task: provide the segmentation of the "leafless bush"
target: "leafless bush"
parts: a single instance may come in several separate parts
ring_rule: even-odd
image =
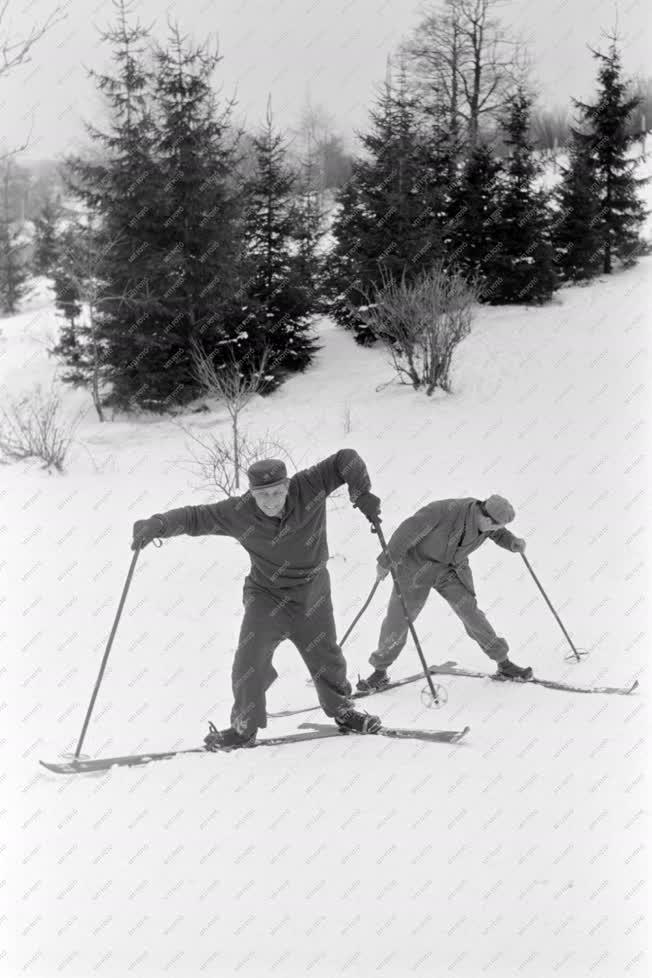
[[[41,459],[46,469],[54,468],[62,473],[66,456],[81,418],[79,413],[73,419],[63,417],[60,396],[53,390],[46,394],[39,388],[19,399],[10,400],[6,405],[0,405],[0,455],[5,459],[15,461],[33,458]]]
[[[456,272],[446,272],[439,263],[409,284],[405,279],[394,281],[386,278],[364,314],[366,323],[389,349],[397,375],[415,389],[424,389],[429,397],[438,388],[450,392],[450,373],[452,357],[456,346],[470,333],[473,305],[478,299],[478,285]]]
[[[252,399],[261,389],[265,381],[265,369],[269,356],[268,350],[264,351],[258,364],[253,367],[249,364],[241,364],[232,353],[230,363],[216,365],[212,356],[203,349],[198,343],[194,342],[192,346],[193,369],[196,379],[205,395],[221,400],[225,405],[231,420],[231,444],[228,448],[228,457],[233,468],[234,488],[239,488],[240,473],[245,466],[242,457],[242,445],[243,437],[240,433],[240,414]],[[222,448],[227,451],[226,445],[222,442]]]
[[[182,429],[191,441],[188,450],[191,457],[191,467],[198,478],[198,483],[193,487],[199,490],[218,490],[226,496],[233,496],[240,487],[240,477],[255,460],[272,457],[280,457],[287,461],[290,467],[295,467],[290,454],[279,440],[268,434],[258,439],[251,439],[245,434],[239,432],[237,456],[234,452],[233,439],[210,434],[201,436],[181,424]]]

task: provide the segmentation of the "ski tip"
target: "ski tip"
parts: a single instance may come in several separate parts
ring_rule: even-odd
[[[639,686],[639,681],[637,678],[632,684],[629,690],[630,693],[637,689]]]
[[[77,773],[78,769],[77,767],[73,766],[72,762],[62,763],[58,763],[46,762],[42,760],[39,760],[39,764],[52,773],[63,774],[73,774]]]

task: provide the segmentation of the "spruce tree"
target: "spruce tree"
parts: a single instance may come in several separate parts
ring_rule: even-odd
[[[161,347],[166,348],[168,319],[155,288],[159,267],[158,239],[160,230],[157,210],[163,193],[154,157],[155,139],[149,104],[150,70],[146,63],[148,31],[128,23],[131,6],[126,0],[112,0],[117,13],[117,24],[102,34],[102,39],[112,45],[115,74],[91,73],[105,99],[109,118],[107,132],[87,123],[86,130],[97,148],[94,159],[68,158],[67,184],[72,192],[83,201],[101,239],[101,262],[95,273],[102,286],[98,299],[96,328],[105,358],[104,375],[108,387],[105,402],[125,409],[138,405],[157,408],[171,387],[150,386],[148,378],[160,354]]]
[[[484,267],[487,280],[483,298],[492,304],[509,303],[540,303],[549,301],[557,285],[550,234],[551,217],[545,192],[536,188],[535,183],[541,168],[536,159],[529,137],[530,98],[521,87],[511,99],[505,141],[509,149],[499,190],[495,229],[496,243],[494,252],[485,259]]]
[[[633,264],[643,248],[639,234],[646,212],[636,190],[648,180],[634,177],[636,162],[630,155],[631,146],[640,138],[640,133],[631,130],[630,117],[642,99],[637,95],[628,95],[628,85],[624,79],[616,39],[612,37],[608,55],[592,49],[592,54],[599,64],[598,73],[599,89],[597,103],[591,104],[573,100],[589,132],[574,131],[575,139],[583,145],[594,166],[600,186],[600,234],[602,246],[602,272],[611,273],[615,258],[626,266]]]
[[[602,263],[602,249],[600,187],[595,165],[588,147],[585,142],[573,135],[569,153],[569,165],[562,168],[562,179],[555,193],[555,197],[558,208],[553,227],[553,241],[556,265],[564,279],[573,282],[587,280],[599,273]]]
[[[354,160],[351,179],[338,196],[339,211],[333,223],[332,232],[336,243],[331,255],[328,283],[331,313],[340,324],[353,329],[358,343],[374,342],[374,338],[357,313],[357,309],[364,306],[387,278],[396,281],[404,278],[409,282],[443,255],[441,196],[437,176],[437,167],[417,117],[417,106],[408,89],[406,77],[402,70],[396,88],[388,81],[371,115],[372,127],[360,137],[367,155]]]
[[[92,220],[87,218],[75,221],[65,230],[58,242],[58,255],[54,273],[56,305],[66,321],[59,330],[59,342],[52,351],[66,363],[67,369],[62,378],[65,382],[88,387],[100,422],[104,421],[104,405],[106,401],[106,384],[110,377],[110,367],[107,363],[107,338],[102,331],[98,312],[100,294],[105,296],[104,285],[100,275],[106,252],[106,245],[102,230],[94,226]]]
[[[27,295],[29,274],[25,254],[26,246],[15,210],[15,196],[12,184],[14,168],[10,158],[3,162],[0,178],[0,313],[11,315],[17,312],[21,300]]]
[[[55,297],[55,307],[62,317],[63,322],[58,331],[58,342],[51,352],[62,359],[67,369],[62,375],[63,381],[75,385],[87,385],[89,359],[85,331],[81,321],[82,307],[82,290],[79,276],[83,274],[81,259],[82,253],[80,237],[84,230],[78,226],[69,226],[60,234],[54,262],[50,269],[53,278]]]
[[[311,333],[310,317],[317,303],[311,280],[311,240],[306,227],[306,214],[299,209],[296,194],[297,178],[287,165],[283,136],[274,129],[270,108],[268,104],[265,128],[253,141],[257,169],[246,187],[245,237],[247,260],[247,303],[253,302],[254,321],[251,327],[259,338],[260,348],[268,350],[270,355],[263,392],[276,387],[284,373],[306,369],[317,349]]]
[[[34,244],[33,267],[34,274],[46,276],[51,274],[57,258],[57,240],[62,213],[60,195],[56,200],[50,193],[44,202],[39,215],[34,218],[35,236]]]
[[[488,265],[497,246],[496,223],[499,204],[498,199],[501,165],[486,144],[480,144],[470,152],[460,176],[453,189],[450,210],[449,232],[447,242],[447,261],[464,274],[474,278],[481,290],[487,285]]]
[[[157,161],[161,191],[156,213],[158,231],[156,247],[158,269],[153,279],[165,328],[162,334],[155,320],[144,326],[152,332],[152,351],[146,362],[146,381],[151,394],[161,399],[163,405],[186,402],[198,393],[192,357],[193,344],[200,343],[203,350],[215,356],[216,367],[229,346],[239,359],[248,359],[255,341],[247,344],[244,303],[233,301],[243,281],[242,261],[240,188],[234,178],[237,160],[235,142],[230,123],[232,104],[218,107],[212,87],[212,75],[221,58],[206,45],[192,46],[173,25],[166,48],[155,49],[156,80],[153,91],[157,137]]]

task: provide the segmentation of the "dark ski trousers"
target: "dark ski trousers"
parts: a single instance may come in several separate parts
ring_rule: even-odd
[[[309,584],[287,589],[268,589],[258,586],[247,577],[243,593],[244,613],[238,645],[232,669],[232,683],[234,703],[231,715],[231,726],[245,736],[267,726],[266,692],[277,677],[272,661],[275,650],[282,641],[289,640],[296,646],[312,677],[321,707],[327,716],[332,717],[342,708],[350,705],[348,698],[353,690],[346,677],[347,667],[343,654],[337,643],[328,570],[322,569]]]
[[[479,609],[475,594],[459,577],[454,567],[420,560],[408,555],[400,566],[398,579],[411,621],[415,621],[425,605],[430,592],[434,590],[444,598],[460,620],[469,636],[476,641],[486,655],[497,663],[507,657],[509,648],[505,639],[497,635],[483,612]],[[382,625],[377,649],[368,660],[375,668],[386,669],[397,659],[406,643],[409,632],[400,600],[394,586],[386,615]]]

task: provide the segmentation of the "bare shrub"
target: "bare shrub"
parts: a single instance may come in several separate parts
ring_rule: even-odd
[[[42,460],[46,469],[53,468],[62,473],[66,456],[81,418],[79,413],[73,418],[63,416],[59,394],[54,389],[45,395],[39,386],[33,392],[0,406],[0,455],[7,460],[15,461],[36,458]]]
[[[243,410],[264,385],[265,379],[265,369],[270,353],[264,350],[258,363],[254,367],[250,364],[241,364],[232,352],[230,362],[216,365],[212,356],[194,340],[192,348],[193,372],[200,387],[205,395],[219,399],[224,403],[231,420],[231,445],[227,448],[225,442],[221,441],[220,455],[227,451],[226,464],[232,468],[235,489],[240,487],[240,472],[246,467],[242,455],[243,437],[240,432],[240,416]]]
[[[477,283],[454,271],[445,271],[440,263],[408,284],[404,277],[398,282],[386,277],[364,313],[365,322],[390,351],[395,371],[400,378],[415,389],[424,389],[429,397],[437,387],[449,393],[452,356],[458,344],[470,333],[473,304],[478,301],[479,289]]]
[[[279,440],[268,434],[258,439],[252,439],[238,430],[237,457],[234,451],[234,439],[210,434],[201,437],[185,426],[179,425],[191,441],[188,450],[192,460],[190,464],[193,471],[198,478],[198,483],[193,487],[199,490],[218,490],[226,496],[235,495],[240,486],[240,475],[245,472],[253,462],[264,458],[277,457],[285,459],[291,467],[295,467],[290,454]]]

